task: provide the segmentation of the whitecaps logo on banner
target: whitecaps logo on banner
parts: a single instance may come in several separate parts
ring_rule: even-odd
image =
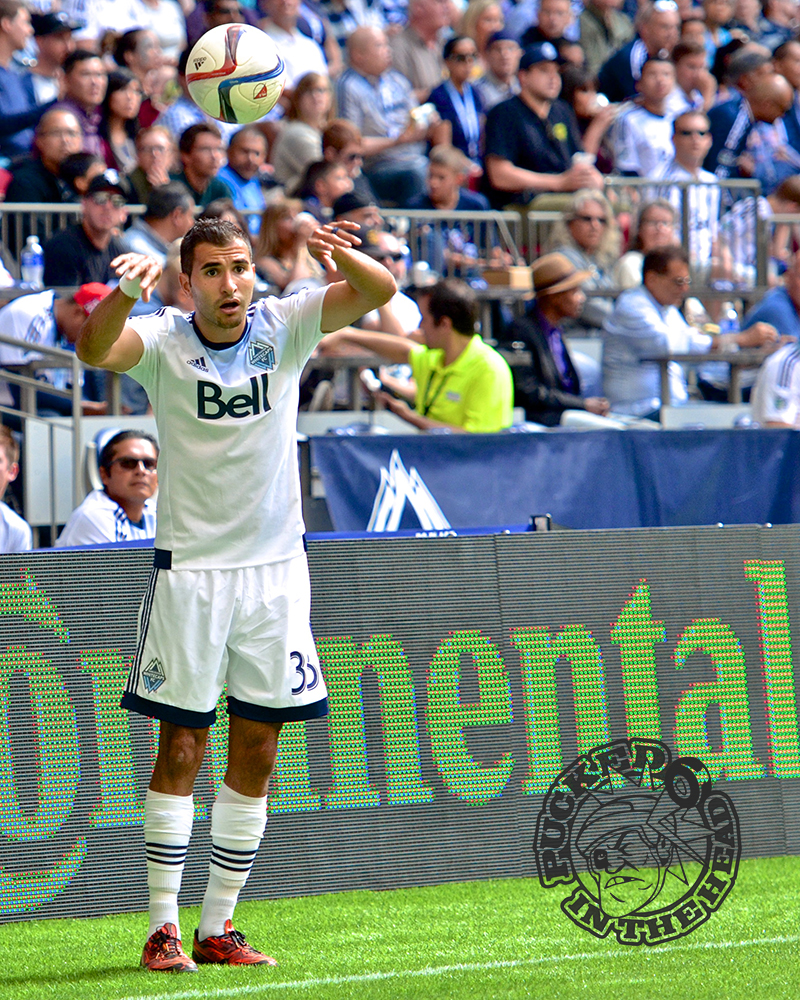
[[[388,468],[381,467],[381,479],[366,531],[373,532],[394,531],[398,529],[407,503],[411,505],[423,530],[437,530],[450,529],[451,525],[415,467],[406,470],[397,448],[391,454]]]

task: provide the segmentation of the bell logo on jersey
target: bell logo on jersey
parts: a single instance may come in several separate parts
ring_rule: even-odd
[[[224,399],[222,387],[215,383],[199,380],[197,386],[197,399],[198,403],[197,418],[203,420],[217,420],[226,417],[240,419],[268,412],[271,408],[268,398],[268,375],[264,373],[257,377],[252,375],[249,380],[252,390],[248,393],[238,393]]]

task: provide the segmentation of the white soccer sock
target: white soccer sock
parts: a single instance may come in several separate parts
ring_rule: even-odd
[[[212,854],[208,884],[203,902],[197,940],[223,935],[225,922],[232,917],[239,893],[247,880],[267,823],[267,797],[253,798],[242,795],[223,783],[212,810],[211,834],[212,838]]]
[[[166,923],[174,923],[180,938],[180,930],[178,914],[178,897],[192,826],[194,810],[193,796],[177,796],[148,790],[146,795],[144,824],[149,892],[149,937]]]

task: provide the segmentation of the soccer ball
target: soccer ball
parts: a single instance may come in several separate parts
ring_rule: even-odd
[[[187,62],[186,77],[190,96],[199,107],[213,118],[228,123],[249,123],[260,119],[275,106],[283,90],[286,80],[285,66],[270,36],[255,26],[243,24],[224,24],[211,29],[200,38],[192,49]]]

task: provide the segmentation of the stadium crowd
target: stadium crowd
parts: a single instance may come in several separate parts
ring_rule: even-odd
[[[512,401],[537,423],[557,424],[564,409],[652,417],[658,405],[657,365],[641,358],[654,353],[753,347],[779,351],[784,364],[764,366],[772,381],[754,394],[763,425],[798,423],[793,373],[800,324],[795,231],[790,224],[768,226],[769,247],[757,247],[758,220],[800,212],[800,10],[797,0],[702,0],[491,0],[44,0],[0,0],[0,195],[8,208],[0,286],[19,286],[21,253],[40,240],[44,257],[41,284],[0,308],[0,332],[37,344],[71,348],[82,320],[117,281],[111,262],[122,252],[148,253],[165,269],[155,296],[135,311],[189,306],[179,280],[179,242],[199,215],[228,218],[250,234],[262,292],[283,295],[330,280],[306,246],[317,225],[343,218],[359,223],[363,249],[391,270],[402,291],[355,330],[327,338],[320,353],[376,347],[395,365],[374,389],[381,403],[419,429],[500,430],[510,426]],[[287,86],[277,106],[260,121],[243,127],[217,122],[189,97],[186,76],[190,48],[210,27],[240,22],[256,25],[273,38],[287,66]],[[482,331],[502,352],[474,342],[475,292],[485,288],[481,270],[519,264],[519,250],[528,249],[535,300],[517,321],[499,304],[492,309],[492,329]],[[485,237],[485,225],[445,214],[506,209],[560,213],[545,240],[522,249]],[[419,247],[409,247],[395,209],[441,212],[443,221],[427,221]],[[80,208],[76,222],[50,235],[44,216],[15,204]],[[306,405],[335,405],[336,396],[323,367],[304,384]],[[5,418],[17,436],[0,447],[0,486],[13,484],[18,468],[18,427]],[[726,398],[726,375],[709,362],[696,389],[710,400]],[[600,365],[571,353],[569,337],[598,337],[607,347]],[[122,377],[124,411],[146,414],[149,401],[137,383]],[[104,383],[86,376],[85,412],[105,411]],[[149,467],[126,453],[124,470],[149,483],[157,455]],[[0,366],[21,365],[33,354],[0,344]],[[773,290],[746,315],[747,296],[762,275]],[[64,412],[64,399],[38,392],[38,413]],[[451,375],[465,383],[457,401],[438,390]],[[129,532],[116,537],[134,537],[146,522],[137,499]],[[672,402],[686,400],[686,381],[676,368]],[[0,382],[1,403],[19,405],[16,387]],[[44,369],[37,376],[62,388],[66,374]],[[30,540],[8,513],[6,537]],[[759,182],[745,190],[730,184],[741,178]],[[681,310],[691,285],[689,322]],[[105,494],[112,468],[101,464]]]

